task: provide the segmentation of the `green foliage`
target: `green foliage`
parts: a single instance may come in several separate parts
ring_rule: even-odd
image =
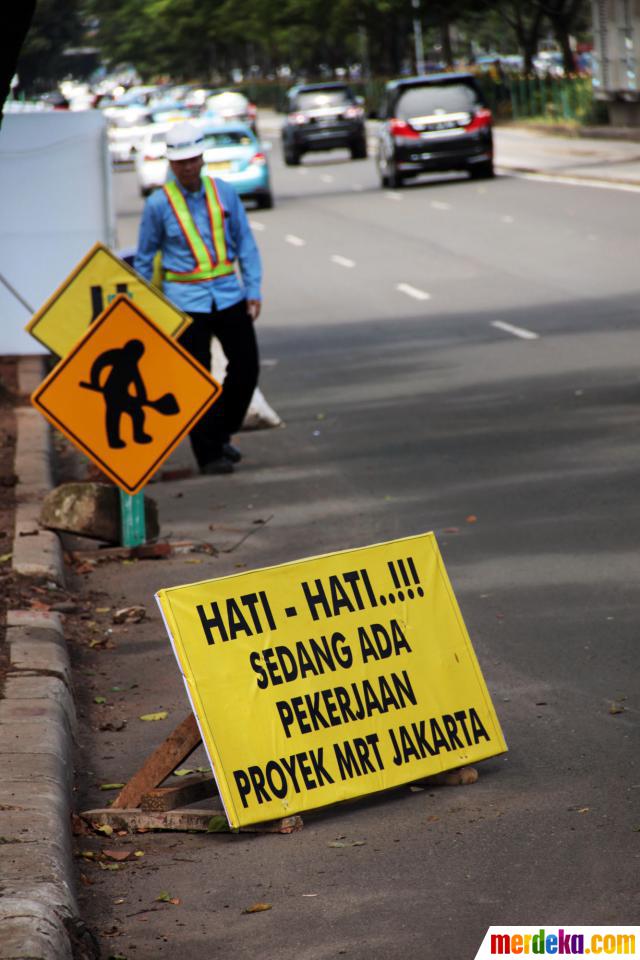
[[[64,49],[80,42],[85,34],[80,8],[80,0],[39,0],[30,28],[23,44],[17,66],[17,70],[22,89],[44,91],[55,86],[56,81],[63,78],[68,68],[68,62],[64,56]]]

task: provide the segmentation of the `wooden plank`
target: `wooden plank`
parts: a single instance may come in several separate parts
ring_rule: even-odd
[[[217,795],[216,780],[212,777],[198,777],[185,778],[178,784],[157,788],[149,791],[142,796],[140,807],[145,812],[157,812],[173,810]]]
[[[113,801],[112,808],[119,809],[139,807],[143,795],[159,786],[196,748],[202,742],[194,716],[191,712],[182,722],[159,746]]]
[[[208,828],[212,818],[226,818],[223,809],[181,809],[162,812],[145,812],[139,808],[114,810],[110,807],[86,811],[81,814],[82,818],[95,826],[106,825],[111,826],[114,830],[141,831],[151,830],[208,832]],[[303,819],[298,815],[244,827],[232,832],[251,833],[266,833],[289,834],[300,831],[303,827]]]

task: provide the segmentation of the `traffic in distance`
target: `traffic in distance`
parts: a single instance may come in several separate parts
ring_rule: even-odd
[[[388,82],[378,107],[366,114],[363,98],[355,94],[347,81],[296,84],[287,91],[281,127],[282,158],[286,166],[298,166],[306,155],[341,148],[348,150],[353,161],[364,160],[368,157],[367,119],[378,121],[371,136],[381,188],[399,188],[409,179],[434,171],[465,170],[473,178],[493,177],[492,115],[484,99],[480,85],[471,71],[406,77]],[[144,197],[165,184],[169,171],[166,150],[167,133],[175,123],[189,119],[203,129],[205,139],[204,172],[232,183],[241,197],[266,210],[275,205],[268,159],[271,145],[260,143],[257,107],[239,90],[180,87],[133,87],[116,98],[100,97],[96,104],[106,117],[109,154],[114,165],[134,163],[139,192]]]

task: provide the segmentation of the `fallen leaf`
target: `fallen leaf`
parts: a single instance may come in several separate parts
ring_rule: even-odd
[[[247,908],[242,911],[243,914],[250,914],[254,913],[267,911],[272,909],[272,905],[267,903],[262,902],[258,902]]]
[[[113,833],[113,827],[107,824],[102,824],[100,825],[92,825],[95,831],[103,835],[107,836],[111,836]]]
[[[435,822],[439,821],[439,817],[435,815],[431,815],[427,818],[427,822]]]
[[[117,862],[124,862],[130,858],[132,852],[129,850],[124,850],[106,849],[102,851],[104,857]]]
[[[476,523],[478,519],[476,515],[470,514],[472,515],[467,516],[466,518],[466,522],[472,524],[472,523]]]
[[[589,812],[590,808],[588,806],[586,807],[578,808],[576,811],[577,813],[582,814]]]
[[[355,841],[340,839],[333,841],[327,843],[328,847],[333,848],[339,848],[356,847],[366,845],[366,841],[362,840],[353,840]]]
[[[80,880],[82,884],[86,886],[93,885],[94,881],[84,874],[80,872]]]
[[[146,608],[141,605],[120,608],[113,615],[112,619],[114,624],[133,623],[138,623],[143,621],[146,616]]]
[[[151,713],[139,716],[139,719],[143,721],[157,721],[166,719],[168,716],[168,711],[158,711],[160,712]]]
[[[94,851],[90,850],[83,850],[77,855],[86,860],[95,860],[95,855]]]
[[[186,776],[195,772],[193,769],[186,768],[182,768],[173,771],[173,775],[180,777]]]
[[[134,855],[136,858],[140,858],[145,856],[145,855],[144,851],[138,850],[137,849],[134,853]]]
[[[106,791],[120,789],[124,788],[125,784],[123,783],[109,783],[105,784],[101,784],[99,790]]]
[[[155,899],[156,901],[169,903],[173,905],[179,905],[181,902],[179,898],[175,898],[171,896],[171,894],[166,891],[162,891]]]
[[[1,555],[0,556],[0,563],[4,563],[11,559],[13,555],[12,553],[6,553]]]
[[[116,871],[120,870],[120,865],[117,863],[112,863],[106,864],[99,861],[98,866],[103,870]]]
[[[85,821],[79,816],[74,813],[71,816],[72,832],[74,836],[87,836],[90,832],[89,828]]]
[[[96,607],[95,609],[95,613],[101,613],[99,614],[110,612],[111,608],[109,607]]]
[[[227,820],[224,815],[215,815],[209,820],[206,833],[228,832],[229,828]]]
[[[415,793],[420,792],[424,792],[424,788],[419,786],[411,785],[409,788],[411,792]]]
[[[119,905],[126,902],[126,898],[122,897],[114,898],[113,902],[115,905]]]
[[[609,707],[608,714],[614,715],[623,713],[627,709],[623,705],[618,703],[612,702]]]
[[[107,703],[107,699],[103,696],[97,696],[95,697],[94,698],[94,703],[101,705],[101,704],[105,704]]]

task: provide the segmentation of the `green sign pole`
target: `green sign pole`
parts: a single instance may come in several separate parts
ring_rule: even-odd
[[[123,547],[134,547],[146,543],[144,492],[141,491],[134,495],[129,495],[120,489],[121,539]]]

